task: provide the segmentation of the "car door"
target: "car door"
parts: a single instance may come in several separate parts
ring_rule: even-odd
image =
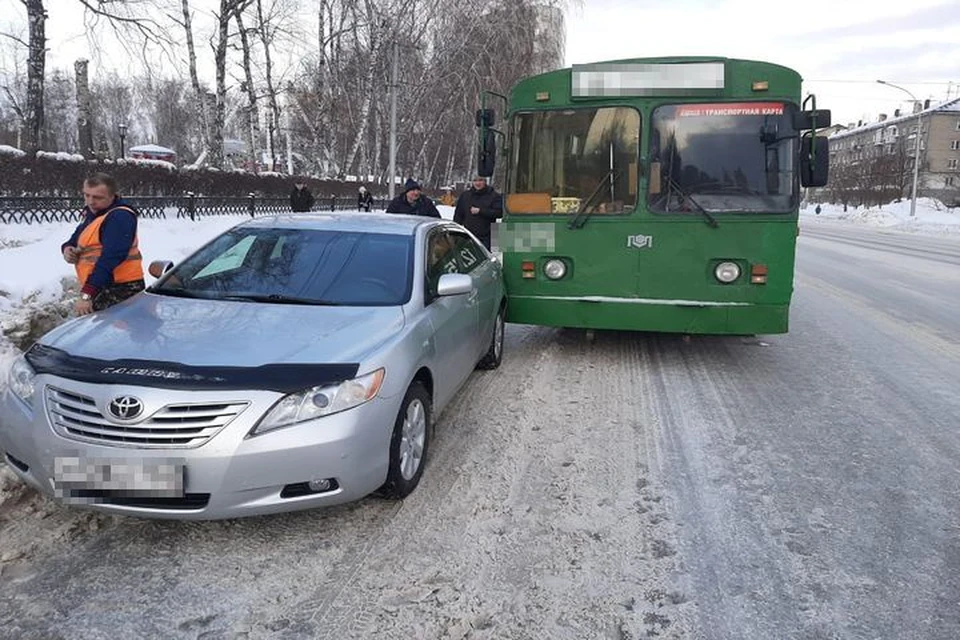
[[[474,290],[467,294],[439,297],[436,292],[440,276],[446,273],[459,273],[461,268],[457,255],[455,243],[444,228],[437,228],[427,237],[426,280],[424,288],[424,305],[431,322],[436,353],[434,387],[438,406],[445,405],[470,374],[476,363],[476,337],[478,330],[478,292]]]
[[[499,290],[498,283],[501,277],[498,263],[494,262],[486,251],[473,237],[462,231],[452,229],[448,231],[453,240],[461,273],[470,275],[474,283],[478,309],[478,330],[476,336],[476,357],[477,361],[485,353],[489,346],[499,302]]]

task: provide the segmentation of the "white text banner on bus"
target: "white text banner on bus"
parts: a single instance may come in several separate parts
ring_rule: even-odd
[[[603,63],[572,66],[572,97],[597,97],[669,95],[703,95],[724,89],[724,62],[706,62],[677,64]]]

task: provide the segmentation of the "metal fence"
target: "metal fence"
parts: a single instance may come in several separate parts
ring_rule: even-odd
[[[236,197],[199,196],[189,193],[179,197],[125,197],[140,213],[141,218],[166,219],[174,210],[176,219],[187,218],[193,220],[208,216],[237,215],[272,215],[291,212],[289,198],[252,195]],[[84,203],[81,197],[0,197],[0,223],[11,224],[38,224],[54,222],[81,222]],[[356,198],[328,196],[317,199],[312,208],[313,212],[356,210]],[[374,210],[384,210],[387,200],[374,200]]]

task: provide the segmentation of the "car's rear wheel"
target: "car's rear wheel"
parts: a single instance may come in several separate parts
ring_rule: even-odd
[[[482,369],[490,370],[498,368],[502,361],[505,324],[505,310],[501,305],[496,318],[490,344],[486,353],[477,365],[477,368]]]
[[[387,479],[381,490],[385,496],[398,499],[405,498],[416,488],[422,476],[431,433],[431,400],[429,394],[420,382],[414,381],[408,389],[397,416],[390,444],[390,461]]]

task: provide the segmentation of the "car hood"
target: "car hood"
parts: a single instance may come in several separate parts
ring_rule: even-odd
[[[337,307],[187,299],[144,293],[110,309],[66,323],[43,337],[40,343],[75,356],[100,360],[124,360],[174,362],[195,366],[254,367],[271,364],[302,363],[360,363],[387,340],[398,333],[405,323],[401,307]]]

